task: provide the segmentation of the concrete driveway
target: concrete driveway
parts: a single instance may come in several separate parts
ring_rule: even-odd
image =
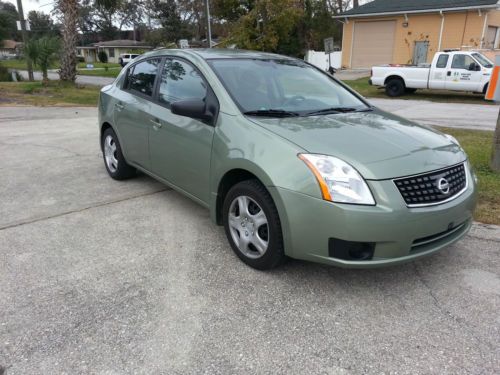
[[[500,228],[476,224],[466,239],[427,259],[399,267],[361,271],[345,270],[292,260],[276,271],[260,272],[243,265],[232,252],[221,229],[210,222],[207,210],[145,176],[119,183],[106,176],[98,145],[94,108],[0,108],[0,366],[8,374],[230,374],[247,373],[270,374],[491,374],[500,372]]]

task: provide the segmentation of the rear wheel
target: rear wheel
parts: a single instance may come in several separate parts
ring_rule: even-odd
[[[251,267],[262,270],[274,268],[282,263],[285,259],[281,225],[276,207],[270,195],[263,185],[258,180],[247,180],[237,184],[230,189],[225,198],[223,208],[223,221],[226,235],[233,250],[242,261]]]
[[[123,156],[119,142],[115,132],[114,132],[112,128],[109,128],[104,131],[102,138],[102,146],[104,162],[107,172],[113,179],[120,180],[126,179],[132,177],[136,174],[136,169],[127,164]]]
[[[389,80],[388,80],[385,87],[386,94],[391,97],[395,97],[403,95],[405,92],[405,85],[403,81],[401,79],[397,78],[393,78]]]

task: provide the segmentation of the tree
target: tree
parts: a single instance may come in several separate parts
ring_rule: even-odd
[[[9,39],[18,40],[20,36],[17,30],[16,22],[19,16],[16,8],[13,4],[6,2],[0,1],[0,42],[5,39]]]
[[[47,72],[50,65],[56,58],[56,54],[59,50],[60,46],[60,42],[59,38],[55,37],[43,36],[43,37],[29,40],[24,48],[25,54],[31,59],[34,64],[39,67],[42,72],[43,79],[42,80],[45,85],[48,81],[48,76]]]
[[[61,60],[60,79],[63,81],[74,82],[76,78],[76,71],[77,59],[76,55],[77,37],[78,7],[78,0],[59,0],[58,7],[62,15],[62,23],[63,27],[62,30],[63,46]]]
[[[259,50],[294,55],[299,55],[302,50],[299,34],[300,24],[303,18],[304,10],[296,0],[261,0],[255,3],[255,7],[245,15],[241,17],[232,32],[228,42],[235,43],[241,48]]]
[[[44,36],[55,36],[59,34],[59,29],[55,26],[53,21],[49,14],[46,14],[42,12],[36,11],[30,11],[28,14],[28,19],[30,24],[31,32],[32,37],[38,38]]]
[[[181,18],[176,0],[153,0],[152,3],[153,9],[152,13],[153,17],[157,19],[162,27],[162,35],[165,43],[171,42],[175,42],[183,38],[188,38],[191,34],[188,25]]]

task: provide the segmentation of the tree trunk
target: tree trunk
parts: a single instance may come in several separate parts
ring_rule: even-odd
[[[491,169],[497,172],[500,172],[500,112],[499,115],[497,119],[496,128],[494,133],[493,142],[493,146],[491,158]]]
[[[60,78],[62,81],[74,82],[76,78],[76,67],[77,63],[76,52],[77,36],[78,4],[78,0],[60,0],[59,6],[63,16],[63,28],[62,32],[63,42],[63,48],[61,60],[61,68],[59,72]]]

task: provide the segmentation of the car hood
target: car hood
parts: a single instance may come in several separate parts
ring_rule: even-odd
[[[304,117],[270,118],[248,117],[252,121],[274,133],[296,144],[307,152],[335,156],[347,162],[353,166],[367,179],[386,179],[422,173],[459,163],[465,160],[466,156],[462,149],[443,134],[428,127],[419,125],[415,123],[377,109],[372,111]]]

